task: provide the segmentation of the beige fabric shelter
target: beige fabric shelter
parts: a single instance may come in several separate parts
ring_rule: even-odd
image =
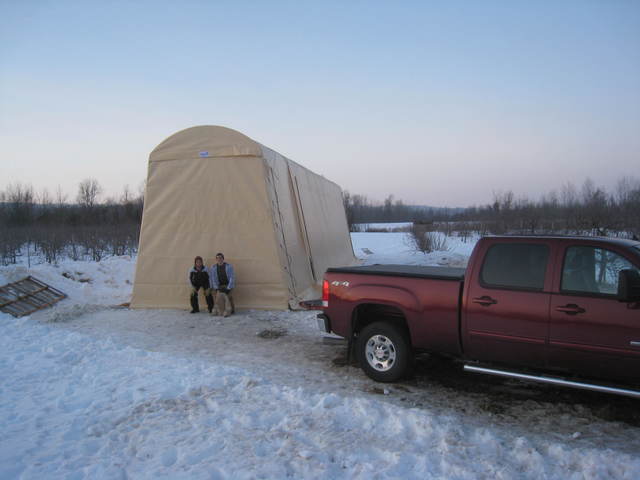
[[[186,277],[196,255],[202,256],[209,267],[215,260],[215,254],[220,251],[234,267],[236,274],[235,303],[238,308],[282,309],[297,308],[298,301],[319,297],[322,276],[327,267],[350,265],[355,263],[340,187],[238,132],[221,126],[198,126],[181,131],[169,137],[151,152],[132,301],[132,308],[187,308],[190,288]]]

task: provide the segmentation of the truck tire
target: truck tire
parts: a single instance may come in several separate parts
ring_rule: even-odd
[[[358,334],[356,346],[357,357],[360,365],[366,374],[375,381],[382,382],[393,382],[409,375],[413,361],[413,355],[409,340],[405,332],[397,326],[388,322],[375,322],[368,325]]]

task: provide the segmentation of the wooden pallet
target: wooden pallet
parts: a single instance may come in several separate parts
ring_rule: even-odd
[[[51,306],[61,300],[68,296],[60,291],[31,276],[19,281],[0,287],[0,312],[8,313],[16,317],[21,317]]]

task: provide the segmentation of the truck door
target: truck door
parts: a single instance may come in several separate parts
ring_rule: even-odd
[[[623,269],[639,270],[639,266],[634,264],[620,252],[592,245],[576,244],[567,246],[563,253],[562,271],[557,280],[551,302],[550,344],[549,355],[550,366],[572,372],[601,377],[640,380],[640,310],[637,304],[620,303],[616,298],[619,271]]]
[[[531,239],[507,239],[488,243],[483,255],[481,250],[479,258],[483,258],[481,266],[477,261],[468,283],[468,290],[465,298],[463,332],[465,354],[469,359],[492,362],[503,362],[524,366],[543,366],[546,362],[546,345],[548,334],[550,291],[553,277],[548,267],[551,256],[552,244]]]

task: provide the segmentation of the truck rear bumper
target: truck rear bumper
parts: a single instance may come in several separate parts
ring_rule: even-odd
[[[299,302],[299,306],[303,309],[308,310],[320,310],[325,306],[323,300],[321,299],[316,299],[312,300],[308,300]]]
[[[326,333],[330,333],[331,331],[331,326],[329,317],[324,314],[318,314],[317,317],[317,321],[318,329]]]

